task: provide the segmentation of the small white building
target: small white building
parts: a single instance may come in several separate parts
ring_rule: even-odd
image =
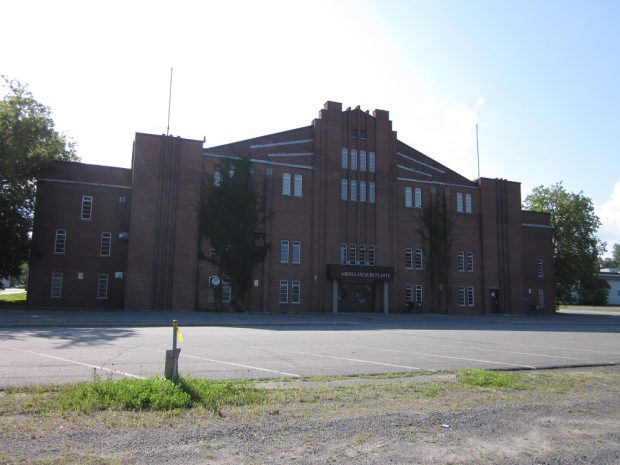
[[[608,268],[606,269],[601,269],[599,275],[600,280],[602,285],[606,289],[608,293],[608,297],[607,304],[620,306],[620,273],[618,269],[614,268]]]

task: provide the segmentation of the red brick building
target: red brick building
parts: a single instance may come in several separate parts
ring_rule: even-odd
[[[217,272],[199,253],[209,254],[210,245],[198,237],[201,184],[213,181],[223,160],[250,159],[270,213],[262,233],[270,245],[265,259],[255,267],[249,309],[270,312],[380,312],[519,313],[554,310],[553,263],[549,215],[521,211],[520,183],[486,178],[471,181],[398,140],[387,111],[365,112],[328,101],[310,126],[204,149],[202,142],[167,136],[136,134],[131,170],[73,163],[58,163],[40,180],[34,226],[29,295],[31,305],[50,307],[105,307],[135,309],[203,309],[213,307],[213,292],[208,279]],[[428,215],[440,213],[447,227],[439,236]],[[235,291],[224,278],[223,300],[235,299]]]

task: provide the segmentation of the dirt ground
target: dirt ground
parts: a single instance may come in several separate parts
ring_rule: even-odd
[[[94,414],[58,413],[22,413],[26,394],[0,394],[0,464],[11,464],[279,464],[526,464],[531,465],[620,464],[620,367],[607,367],[527,373],[531,388],[523,390],[474,387],[460,383],[452,373],[396,379],[353,379],[258,383],[269,390],[268,402],[257,405],[225,408],[220,415],[198,409],[180,413],[142,412],[99,412]]]

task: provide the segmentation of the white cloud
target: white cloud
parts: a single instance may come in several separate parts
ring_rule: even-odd
[[[620,180],[618,180],[615,185],[612,193],[608,200],[594,208],[602,223],[599,234],[602,240],[607,242],[608,248],[610,250],[613,243],[620,243]]]

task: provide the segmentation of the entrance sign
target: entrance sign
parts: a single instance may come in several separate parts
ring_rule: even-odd
[[[369,283],[387,281],[393,280],[394,274],[394,267],[368,266],[340,265],[327,265],[327,278],[333,280],[338,280],[342,282],[350,282]]]

